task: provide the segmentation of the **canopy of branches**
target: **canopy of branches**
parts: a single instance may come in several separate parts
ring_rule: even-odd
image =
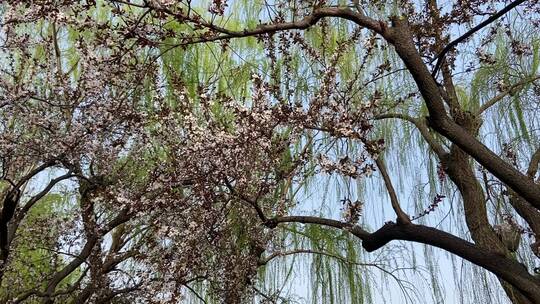
[[[0,3],[0,299],[2,303],[301,303],[442,303],[540,303],[540,282],[535,273],[540,252],[540,60],[539,1],[468,1],[222,0],[205,1],[139,0],[7,0]],[[396,289],[386,293],[383,286]]]

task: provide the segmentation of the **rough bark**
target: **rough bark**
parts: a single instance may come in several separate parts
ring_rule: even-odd
[[[462,197],[466,223],[472,239],[481,247],[492,252],[506,256],[509,259],[513,259],[510,253],[505,247],[496,234],[488,220],[484,192],[479,182],[475,176],[468,156],[459,148],[453,145],[448,160],[444,163],[449,176],[458,188]],[[521,292],[505,281],[501,279],[501,283],[507,295],[513,303],[520,304],[531,303]]]

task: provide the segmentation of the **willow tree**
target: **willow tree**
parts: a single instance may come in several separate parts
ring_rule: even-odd
[[[263,287],[287,278],[304,261],[287,263],[287,257],[309,254],[313,294],[326,300],[359,303],[376,298],[377,287],[366,283],[364,268],[374,267],[399,280],[396,274],[375,263],[360,260],[380,251],[396,259],[408,253],[392,249],[392,240],[419,243],[444,250],[494,274],[512,303],[540,303],[540,282],[534,275],[534,260],[539,254],[540,213],[538,118],[539,43],[536,26],[539,6],[533,1],[463,1],[452,3],[401,1],[210,1],[9,1],[2,2],[0,117],[1,166],[0,275],[3,301],[52,303],[165,302],[190,301],[236,303],[247,301],[286,302],[278,287],[269,293]],[[32,278],[17,276],[22,258],[35,256],[48,266]],[[62,189],[63,204],[47,205],[47,197]],[[455,203],[448,218],[437,214],[448,199]],[[371,216],[374,210],[382,210],[392,208],[383,221]],[[428,192],[415,190],[418,181],[428,184]],[[307,213],[301,209],[315,206],[322,211]],[[333,277],[337,264],[342,282]],[[49,236],[46,240],[36,240],[36,235]],[[470,280],[483,280],[480,273]]]

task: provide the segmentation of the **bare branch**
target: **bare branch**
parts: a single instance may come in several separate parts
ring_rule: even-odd
[[[446,157],[448,153],[438,141],[433,136],[430,132],[425,120],[398,113],[387,113],[385,114],[376,115],[373,119],[379,120],[393,118],[405,120],[414,124],[419,131],[422,136],[426,141],[430,147],[440,159]]]
[[[19,212],[18,217],[20,216],[24,216],[33,205],[47,194],[48,194],[51,189],[58,183],[61,181],[74,177],[74,175],[70,172],[67,173],[56,178],[50,181],[48,185],[41,191],[37,194],[32,197],[23,207]]]
[[[44,170],[52,166],[57,162],[54,161],[47,161],[37,167],[33,169],[28,173],[22,177],[16,185],[16,188],[19,188],[33,177]]]
[[[86,242],[79,255],[75,258],[67,265],[61,270],[54,275],[47,285],[45,293],[49,295],[48,297],[50,298],[56,288],[57,285],[70,274],[78,268],[81,264],[85,262],[92,252],[94,247],[99,239],[99,235],[93,235],[88,238]],[[120,212],[114,219],[109,222],[105,229],[102,230],[102,233],[106,233],[117,226],[125,222],[130,218],[126,216],[126,212]]]
[[[404,212],[400,206],[396,193],[389,176],[385,165],[382,159],[379,156],[375,161],[383,178],[386,188],[390,197],[392,207],[397,216],[397,224],[411,224],[410,217]]]
[[[276,252],[262,259],[257,263],[260,265],[265,265],[275,258],[298,254],[311,254],[322,255],[330,257],[338,260],[344,263],[349,264],[361,266],[378,266],[377,264],[371,263],[363,263],[355,261],[349,260],[341,256],[322,251],[317,250],[305,249],[298,249],[284,252]]]
[[[491,99],[482,104],[476,113],[477,117],[478,116],[501,100],[505,97],[509,95],[511,95],[517,90],[526,85],[530,83],[532,83],[540,79],[540,75],[538,75],[531,78],[528,78],[517,83],[511,86],[502,92]]]
[[[290,223],[292,222],[308,224],[316,224],[336,228],[343,230],[350,231],[354,235],[362,239],[364,237],[368,236],[369,232],[366,231],[357,225],[336,220],[319,217],[311,216],[286,216],[282,217],[279,217],[268,219],[265,225],[270,228],[274,228],[280,223]]]
[[[235,31],[220,27],[201,20],[197,20],[200,24],[222,34],[222,35],[200,37],[186,40],[163,51],[160,56],[172,49],[182,46],[194,44],[218,41],[230,39],[257,36],[265,34],[270,34],[281,31],[306,29],[316,24],[321,19],[327,17],[337,17],[350,20],[359,25],[374,31],[382,35],[384,34],[384,28],[381,26],[382,22],[370,18],[358,12],[356,12],[346,7],[323,7],[315,10],[309,15],[298,21],[278,23],[274,24],[262,24],[251,30]],[[176,16],[181,19],[189,19],[189,16],[180,15],[164,10],[168,13]]]
[[[198,294],[195,290],[186,283],[182,285],[184,286],[191,292],[201,301],[205,304],[207,304],[207,303],[202,296]]]
[[[516,7],[525,2],[527,0],[516,0],[505,7],[484,21],[472,28],[468,31],[459,37],[448,44],[433,60],[437,60],[435,67],[432,73],[434,77],[436,76],[441,64],[444,59],[445,55],[460,43],[464,41],[478,31],[492,23],[511,10]]]

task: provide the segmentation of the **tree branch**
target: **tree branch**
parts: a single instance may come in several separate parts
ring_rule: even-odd
[[[319,217],[311,216],[285,216],[283,217],[279,217],[268,219],[265,225],[270,228],[274,228],[280,223],[293,223],[316,224],[335,228],[348,231],[361,239],[369,235],[369,232],[368,232],[357,225],[336,220]]]
[[[540,236],[540,211],[532,206],[526,201],[518,195],[514,190],[508,189],[509,195],[509,201],[510,203],[521,217],[525,220],[535,235],[535,238],[538,240]],[[540,159],[540,148],[536,150],[536,151],[531,158],[527,172],[527,176],[533,179],[536,173]]]
[[[200,37],[176,44],[165,50],[162,54],[172,49],[182,46],[193,44],[217,41],[235,38],[239,38],[255,36],[266,34],[270,34],[281,31],[300,29],[306,29],[316,24],[321,19],[327,17],[337,17],[349,20],[361,26],[374,31],[380,34],[384,34],[384,27],[381,26],[382,23],[377,20],[370,18],[359,12],[356,12],[346,7],[325,7],[316,9],[309,15],[298,21],[278,23],[274,24],[262,24],[251,30],[235,31],[220,27],[204,21],[200,19],[197,22],[206,27],[223,35],[219,35],[206,37]],[[168,13],[175,16],[180,19],[190,19],[189,16],[179,15],[169,11],[163,10]]]
[[[57,162],[55,161],[47,161],[33,169],[28,173],[22,177],[18,183],[16,184],[15,188],[19,188],[33,177],[44,170],[52,166]]]
[[[23,207],[19,212],[17,216],[17,218],[24,216],[33,205],[47,194],[48,194],[51,189],[58,183],[61,181],[74,177],[75,176],[71,173],[73,172],[69,172],[56,178],[50,181],[48,185],[41,191],[30,199]]]
[[[230,182],[226,180],[225,183],[227,187],[231,192],[231,194],[244,201],[251,205],[255,210],[258,216],[263,223],[267,221],[267,218],[264,213],[262,209],[259,205],[256,200],[253,200],[240,193],[238,193],[230,183]]]
[[[380,266],[373,263],[362,263],[354,261],[349,260],[341,256],[322,251],[307,249],[298,249],[284,252],[276,252],[261,260],[258,263],[259,266],[265,265],[275,258],[280,257],[297,254],[311,254],[322,255],[334,258],[344,263],[349,264],[361,266]]]
[[[181,284],[184,286],[198,298],[202,303],[207,304],[207,303],[204,298],[191,287],[186,283],[185,284]]]
[[[447,156],[448,153],[438,141],[433,136],[430,132],[425,120],[409,116],[404,114],[398,113],[387,113],[385,114],[375,115],[374,119],[378,120],[395,118],[396,119],[401,119],[410,122],[416,126],[422,136],[426,141],[430,147],[439,158],[443,158]]]
[[[538,75],[531,78],[528,78],[517,83],[511,86],[510,87],[486,102],[480,106],[476,113],[476,116],[478,116],[501,100],[508,95],[512,95],[515,91],[521,87],[534,82],[539,79],[540,79],[540,75]]]
[[[540,161],[540,148],[538,148],[531,158],[527,171],[527,175],[530,179],[534,179],[534,177],[536,174],[538,170]]]
[[[18,296],[11,302],[9,303],[16,304],[21,303],[27,299],[32,296],[43,297],[57,297],[57,296],[69,294],[73,292],[77,289],[89,270],[89,268],[85,268],[76,282],[64,290],[56,292],[52,295],[49,295],[38,290],[34,289],[24,293],[24,294]]]
[[[440,248],[457,255],[473,263],[490,271],[511,284],[522,292],[535,303],[540,303],[540,295],[538,281],[527,270],[523,265],[513,260],[487,250],[482,249],[474,244],[464,240],[446,232],[433,228],[420,225],[398,225],[394,223],[387,223],[381,228],[367,237],[363,239],[363,246],[368,252],[375,251],[393,240],[401,240],[417,242]]]
[[[397,224],[411,224],[410,216],[404,212],[400,206],[396,193],[389,176],[385,165],[382,159],[379,156],[375,161],[383,178],[386,188],[390,197],[392,207],[397,216]]]
[[[87,241],[81,251],[80,254],[61,270],[56,273],[49,282],[46,287],[45,293],[47,294],[49,299],[54,292],[57,285],[71,273],[77,269],[90,255],[99,239],[99,235],[93,235],[87,239]],[[101,234],[107,233],[109,231],[113,229],[117,226],[127,221],[129,218],[126,211],[122,210],[116,217],[107,224],[105,228],[101,230]]]
[[[527,0],[516,0],[487,19],[474,27],[459,37],[448,44],[433,60],[437,60],[436,64],[432,73],[430,74],[434,77],[436,76],[441,64],[444,59],[445,55],[460,43],[464,41],[478,31],[492,23],[505,14],[514,8],[525,2]]]
[[[309,216],[288,216],[271,219],[267,222],[267,226],[271,228],[275,227],[279,223],[303,223],[316,224],[340,229],[348,231],[363,241],[362,246],[366,251],[371,252],[379,249],[388,243],[393,240],[403,240],[421,243],[437,247],[457,255],[475,264],[488,270],[514,286],[535,303],[540,303],[540,299],[539,284],[535,277],[531,275],[524,266],[516,261],[499,254],[483,249],[474,244],[446,232],[433,228],[421,225],[412,224],[406,225],[399,225],[392,222],[387,223],[377,231],[370,233],[355,225],[335,220]]]

